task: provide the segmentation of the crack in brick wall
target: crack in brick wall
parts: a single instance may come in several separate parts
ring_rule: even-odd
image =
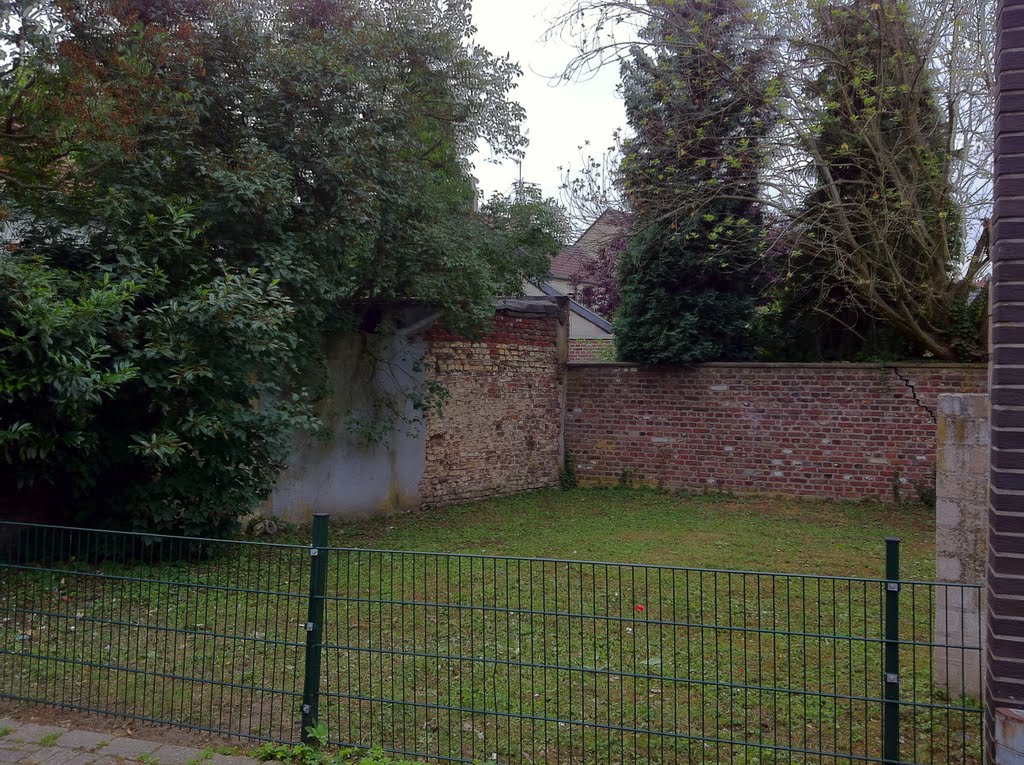
[[[921,398],[918,394],[915,384],[910,378],[906,377],[900,372],[899,368],[894,366],[890,368],[891,370],[904,384],[910,391],[917,404],[928,413],[933,423],[937,423],[937,416],[936,409],[928,406],[922,402]]]

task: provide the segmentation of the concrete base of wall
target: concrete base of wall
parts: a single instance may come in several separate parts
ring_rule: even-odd
[[[997,708],[995,712],[995,750],[993,754],[994,765],[1024,765],[1024,710],[1019,709]]]

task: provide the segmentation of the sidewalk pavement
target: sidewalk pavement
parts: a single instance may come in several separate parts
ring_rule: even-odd
[[[113,734],[20,722],[15,720],[0,718],[0,765],[123,765],[127,763],[141,763],[145,765],[263,765],[253,758],[244,756],[216,754],[210,750],[180,746]]]

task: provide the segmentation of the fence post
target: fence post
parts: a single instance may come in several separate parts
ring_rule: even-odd
[[[305,627],[307,635],[306,640],[302,705],[301,742],[308,743],[311,738],[307,730],[317,725],[318,719],[324,608],[324,598],[326,593],[329,515],[319,512],[313,516],[312,540],[309,550],[311,558],[307,620]]]
[[[899,593],[900,589],[899,558],[900,538],[886,538],[886,559],[885,576],[886,582],[884,626],[885,630],[884,657],[883,746],[883,762],[895,765],[899,762],[900,710],[899,697]]]

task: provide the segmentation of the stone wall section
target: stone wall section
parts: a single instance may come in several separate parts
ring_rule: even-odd
[[[447,387],[450,397],[441,413],[428,417],[425,471],[420,482],[421,507],[440,506],[558,485],[562,461],[562,424],[565,390],[565,366],[568,347],[568,300],[550,302],[553,312],[538,312],[539,303],[498,310],[492,332],[476,340],[463,339],[436,327],[427,332],[428,350],[425,359],[427,376]]]
[[[936,594],[935,684],[955,699],[965,695],[980,697],[982,686],[982,647],[984,640],[984,589],[988,534],[987,517],[990,432],[988,395],[950,394],[939,396],[937,469],[936,476],[936,581],[980,587],[939,587]]]
[[[755,364],[714,363],[685,368],[654,368],[625,364],[577,364],[569,366],[565,441],[582,485],[606,485],[621,482],[676,488],[762,492],[837,498],[931,499],[934,485],[938,396],[942,393],[987,392],[987,372],[983,365]]]

